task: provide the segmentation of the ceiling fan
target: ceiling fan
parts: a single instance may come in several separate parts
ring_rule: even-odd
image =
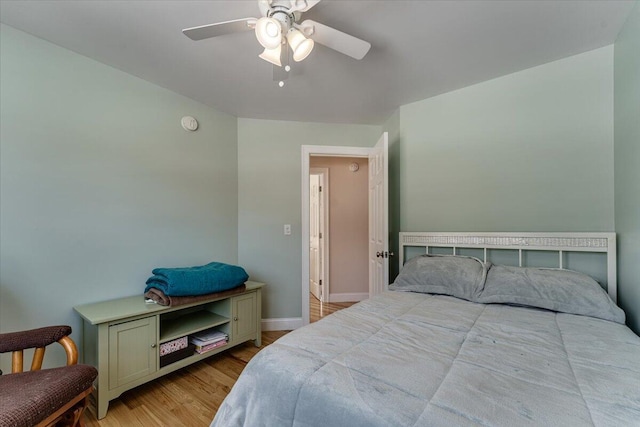
[[[253,30],[260,44],[264,47],[264,51],[259,55],[260,58],[279,67],[283,65],[283,51],[287,53],[290,46],[294,61],[298,62],[304,60],[311,52],[316,42],[358,60],[362,59],[367,53],[371,47],[370,43],[325,25],[309,19],[300,22],[301,15],[317,4],[321,0],[258,0],[258,4],[262,18],[245,18],[193,27],[182,30],[185,35],[193,40],[200,40],[237,32]],[[288,52],[284,61],[288,64]]]

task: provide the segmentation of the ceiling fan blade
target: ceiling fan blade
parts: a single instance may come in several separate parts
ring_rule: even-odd
[[[299,9],[295,9],[301,12],[306,12],[320,2],[322,0],[293,0],[292,2],[294,9],[299,3],[301,4],[301,8]]]
[[[365,56],[371,47],[370,43],[325,25],[312,20],[306,20],[299,24],[304,34],[311,37],[314,41],[353,58],[359,60]]]
[[[254,28],[256,20],[256,18],[244,18],[240,19],[222,22],[184,29],[182,30],[183,34],[193,40],[200,40],[219,36],[236,32],[248,31]]]

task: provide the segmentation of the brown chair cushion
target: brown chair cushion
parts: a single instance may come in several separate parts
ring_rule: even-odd
[[[60,408],[91,386],[97,375],[97,370],[92,366],[82,364],[49,369],[4,375],[0,376],[0,426],[26,427],[35,425]]]

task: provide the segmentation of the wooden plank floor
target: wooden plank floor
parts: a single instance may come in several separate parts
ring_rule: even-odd
[[[309,296],[310,308],[310,322],[315,322],[321,318],[341,309],[346,308],[356,303],[352,302],[328,303],[321,303],[314,295],[310,293]]]
[[[166,426],[203,427],[209,425],[222,402],[248,362],[260,349],[255,347],[251,341],[218,354],[126,392],[110,403],[106,418],[100,420],[96,419],[93,402],[85,414],[86,427],[135,427]],[[310,321],[313,322],[336,311],[349,306],[354,303],[321,303],[310,294]],[[262,331],[262,349],[287,333],[289,331]]]
[[[218,354],[126,392],[110,403],[106,418],[100,420],[96,419],[93,403],[85,415],[86,426],[117,427],[182,426],[187,427],[208,426],[217,410],[249,360],[260,350],[250,341],[229,350]],[[270,331],[262,333],[262,349],[287,333],[289,331]]]

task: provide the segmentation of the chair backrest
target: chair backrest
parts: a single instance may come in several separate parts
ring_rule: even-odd
[[[71,327],[64,325],[52,326],[23,331],[0,334],[0,353],[12,352],[12,373],[16,373],[23,372],[24,366],[24,350],[34,348],[34,352],[30,370],[32,371],[41,369],[44,358],[45,350],[48,345],[57,342],[64,348],[67,358],[67,365],[73,365],[77,364],[78,358],[78,351],[74,342],[70,337],[71,331]]]

